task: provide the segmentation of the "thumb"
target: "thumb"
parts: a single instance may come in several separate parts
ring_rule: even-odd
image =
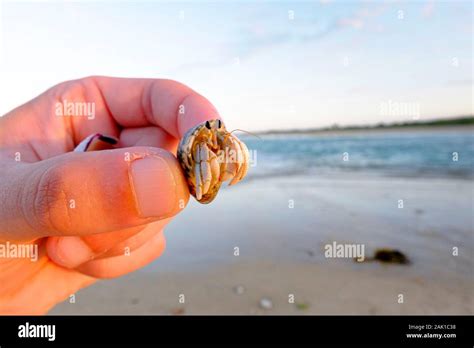
[[[23,241],[53,235],[84,235],[101,233],[141,225],[175,215],[184,207],[189,198],[188,188],[176,158],[170,153],[162,149],[147,147],[127,148],[82,153],[73,152],[31,164],[17,164],[0,172],[0,239]]]

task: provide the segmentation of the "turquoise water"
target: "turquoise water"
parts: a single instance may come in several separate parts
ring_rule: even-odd
[[[436,131],[369,132],[365,134],[329,135],[293,135],[263,136],[261,140],[254,137],[242,136],[251,151],[251,156],[254,160],[253,166],[249,172],[249,178],[307,173],[312,174],[329,174],[337,172],[360,171],[370,171],[378,174],[402,176],[452,176],[468,178],[474,177],[474,134],[469,131]]]

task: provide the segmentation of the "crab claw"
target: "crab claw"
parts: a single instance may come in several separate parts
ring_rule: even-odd
[[[209,192],[210,188],[216,185],[219,180],[220,171],[217,159],[217,157],[209,148],[205,143],[202,143],[197,145],[194,151],[194,156],[195,164],[194,171],[196,186],[196,195],[199,201],[205,194]]]
[[[206,144],[203,143],[198,145],[200,154],[200,170],[203,186],[203,194],[206,194],[211,186],[212,178],[211,166],[209,162],[210,160],[210,151]]]

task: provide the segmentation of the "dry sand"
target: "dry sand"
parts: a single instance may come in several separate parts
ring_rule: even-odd
[[[125,277],[119,280],[103,281],[91,288],[82,291],[77,295],[75,304],[63,303],[50,313],[56,314],[269,314],[473,314],[472,291],[472,282],[441,282],[420,277],[402,277],[399,270],[394,267],[380,267],[376,271],[354,270],[310,264],[271,264],[263,262],[247,264],[238,264],[198,274],[169,274],[154,276],[137,273]],[[271,300],[273,308],[269,310],[261,309],[259,302],[263,297]],[[185,294],[185,304],[179,304],[179,294]],[[404,304],[398,304],[398,294],[404,294]],[[294,304],[289,303],[289,294],[294,294]],[[243,293],[239,294],[235,289],[239,286],[243,286]]]
[[[250,181],[222,191],[216,201],[210,206],[201,206],[193,202],[167,229],[167,250],[163,256],[144,269],[119,279],[102,281],[76,294],[76,303],[61,303],[50,314],[473,314],[473,185],[471,181],[456,179],[425,179],[378,177],[363,175],[351,175],[331,178],[287,177]],[[363,243],[368,257],[378,247],[398,248],[413,262],[409,265],[385,265],[373,262],[358,264],[351,259],[329,259],[324,257],[324,245],[334,241],[341,243]],[[263,297],[272,302],[272,309],[264,309],[258,304]],[[179,304],[179,294],[185,294],[185,304]],[[459,256],[453,256],[452,247],[459,247]],[[404,208],[398,208],[398,199],[404,199]],[[288,303],[290,293],[294,295],[295,303]],[[399,294],[403,294],[404,303],[398,303]],[[289,200],[293,200],[295,208],[289,209]],[[235,246],[239,247],[239,256],[234,255]]]

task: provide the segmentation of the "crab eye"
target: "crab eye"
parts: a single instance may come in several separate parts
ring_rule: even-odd
[[[217,120],[218,128],[221,128],[222,127],[222,123],[221,120]]]
[[[207,129],[209,129],[210,131],[211,127],[210,122],[208,121],[206,121],[205,125]]]

